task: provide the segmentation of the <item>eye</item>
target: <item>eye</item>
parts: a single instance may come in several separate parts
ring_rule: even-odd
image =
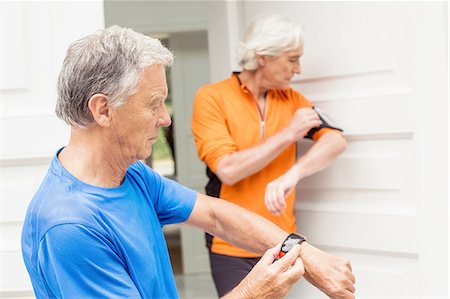
[[[156,104],[152,104],[154,105],[151,105],[150,110],[153,112],[151,113],[155,113],[158,109],[160,106],[161,105]]]
[[[164,101],[164,100],[165,99],[157,97],[159,98],[156,98],[151,102],[149,107],[152,112],[155,113],[161,106]]]

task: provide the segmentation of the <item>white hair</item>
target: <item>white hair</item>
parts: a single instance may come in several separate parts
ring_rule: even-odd
[[[301,24],[294,20],[276,14],[272,14],[257,18],[249,26],[246,33],[245,39],[239,46],[237,55],[239,64],[243,69],[250,70],[256,70],[259,66],[257,59],[257,55],[279,56],[284,52],[294,50],[303,45],[303,33]]]
[[[159,64],[165,67],[170,66],[173,62],[173,54],[162,45],[160,41],[129,29],[117,26],[113,26],[94,33],[72,43],[68,48],[58,80],[58,97],[55,111],[57,116],[70,125],[81,128],[86,127],[94,120],[88,106],[88,101],[93,95],[98,93],[106,95],[110,104],[114,106],[119,106],[125,103],[130,96],[135,93],[142,75],[146,67]]]

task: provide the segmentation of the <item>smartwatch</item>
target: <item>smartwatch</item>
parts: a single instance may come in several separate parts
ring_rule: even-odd
[[[287,236],[287,237],[283,242],[281,246],[281,249],[279,253],[277,258],[274,260],[277,260],[284,256],[284,255],[296,245],[299,244],[299,246],[302,242],[306,241],[306,238],[303,236],[299,234],[291,233],[291,234]]]

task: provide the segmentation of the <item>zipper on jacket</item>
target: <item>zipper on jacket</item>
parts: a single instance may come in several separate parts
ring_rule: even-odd
[[[264,96],[264,108],[262,112],[260,109],[257,100],[255,100],[256,108],[257,108],[258,114],[260,117],[260,125],[261,139],[264,139],[265,137],[265,132],[266,118],[268,102],[267,97],[267,91]]]

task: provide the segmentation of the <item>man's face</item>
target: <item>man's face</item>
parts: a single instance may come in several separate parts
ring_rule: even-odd
[[[165,72],[163,65],[153,65],[145,69],[141,80],[138,86],[138,91],[128,99],[126,103],[117,109],[113,109],[112,125],[111,126],[112,137],[117,144],[123,158],[132,163],[138,160],[148,158],[152,151],[152,147],[155,143],[161,126],[168,126],[172,123],[170,117],[166,109],[165,102],[168,93]]]
[[[268,89],[284,89],[288,88],[292,78],[296,74],[300,74],[301,71],[300,58],[303,54],[303,45],[297,49],[290,51],[285,52],[280,55],[281,56],[273,57],[268,56],[264,57],[265,61],[265,64],[263,68],[264,76],[266,82],[270,82],[269,83]]]

